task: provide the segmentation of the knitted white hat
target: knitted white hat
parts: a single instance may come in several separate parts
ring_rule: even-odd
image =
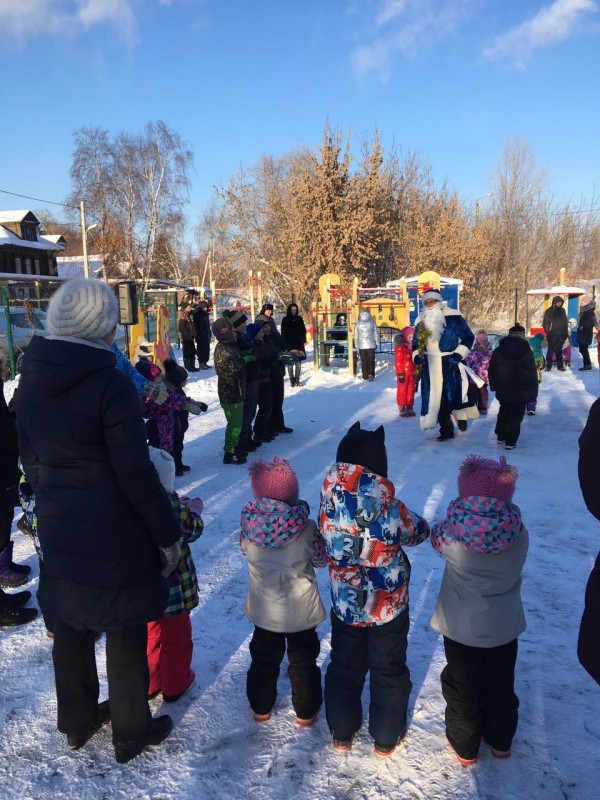
[[[50,333],[57,336],[73,337],[93,341],[101,341],[112,332],[118,321],[118,302],[115,294],[107,284],[97,279],[74,279],[66,282],[52,297],[47,311],[47,326]]]
[[[430,289],[423,293],[422,298],[423,302],[429,299],[433,299],[442,303],[443,299],[441,293],[433,289]]]
[[[158,473],[160,479],[163,486],[169,493],[173,493],[174,489],[175,471],[175,462],[171,455],[165,451],[149,445],[149,452],[150,458],[154,465]]]

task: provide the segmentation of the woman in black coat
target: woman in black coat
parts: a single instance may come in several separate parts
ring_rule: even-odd
[[[591,407],[586,425],[579,439],[579,451],[578,474],[582,494],[588,510],[600,521],[600,483],[598,465],[598,454],[600,446],[600,398]],[[581,664],[599,685],[600,683],[600,553],[589,578],[585,595],[585,607],[581,622],[578,643],[578,657]]]
[[[49,338],[33,337],[24,358],[17,400],[17,424],[21,457],[27,479],[35,492],[39,539],[44,558],[38,597],[43,612],[54,620],[53,658],[58,706],[58,729],[66,734],[70,749],[79,749],[110,716],[117,762],[125,762],[136,756],[148,744],[156,744],[168,735],[173,725],[168,715],[152,720],[147,701],[148,671],[146,655],[147,623],[159,617],[167,606],[168,588],[163,576],[179,554],[179,527],[168,496],[149,457],[137,393],[131,380],[115,369],[115,355],[110,349],[119,315],[115,296],[106,283],[95,280],[76,280],[65,283],[51,299],[47,319]],[[106,655],[110,710],[107,703],[98,704],[99,689],[94,650],[96,635],[106,631]]]
[[[305,345],[307,336],[305,324],[299,313],[298,307],[294,302],[287,307],[287,312],[281,323],[281,334],[287,348],[294,356],[294,360],[288,366],[288,372],[290,380],[290,385],[300,386],[300,375],[301,367],[300,362],[306,359]]]
[[[583,360],[583,365],[579,371],[588,371],[592,369],[588,348],[592,344],[594,328],[598,329],[598,323],[595,316],[595,304],[590,295],[583,295],[580,300],[581,304],[577,330],[577,336],[578,348]]]

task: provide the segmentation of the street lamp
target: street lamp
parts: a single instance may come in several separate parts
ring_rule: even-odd
[[[82,238],[83,259],[84,275],[85,279],[89,278],[89,265],[87,249],[87,235],[88,231],[99,226],[95,223],[89,226],[86,226],[85,215],[85,209],[84,202],[81,200],[80,207]]]
[[[476,227],[478,227],[480,214],[479,200],[484,199],[491,197],[492,197],[492,193],[487,193],[487,194],[480,197],[475,200],[476,221],[475,222]]]

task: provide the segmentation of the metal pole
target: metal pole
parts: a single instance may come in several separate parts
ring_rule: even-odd
[[[8,288],[4,287],[0,287],[0,289],[4,310],[6,329],[6,338],[9,361],[11,378],[13,380],[16,376],[16,371],[14,355],[14,347],[12,337]]]
[[[255,317],[254,287],[253,278],[253,271],[251,268],[248,272],[249,278],[249,284],[250,306],[250,316],[253,321]]]
[[[515,288],[515,301],[514,320],[514,324],[517,324],[518,320],[518,288]]]
[[[81,221],[82,237],[83,259],[84,276],[87,280],[89,277],[89,266],[87,248],[87,234],[85,216],[85,212],[84,201],[80,201],[80,208]]]

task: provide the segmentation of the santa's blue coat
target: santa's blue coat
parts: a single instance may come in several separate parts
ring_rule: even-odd
[[[443,394],[450,411],[466,408],[474,404],[462,402],[462,382],[457,360],[450,356],[444,356],[442,360]],[[452,353],[460,345],[465,346],[469,352],[474,342],[474,335],[462,316],[454,314],[446,317],[446,325],[439,342],[440,351]],[[425,348],[421,382],[421,416],[426,416],[429,409],[430,385],[430,378],[427,354],[427,348]],[[419,322],[416,327],[412,343],[413,352],[419,348],[418,335],[423,323]]]

